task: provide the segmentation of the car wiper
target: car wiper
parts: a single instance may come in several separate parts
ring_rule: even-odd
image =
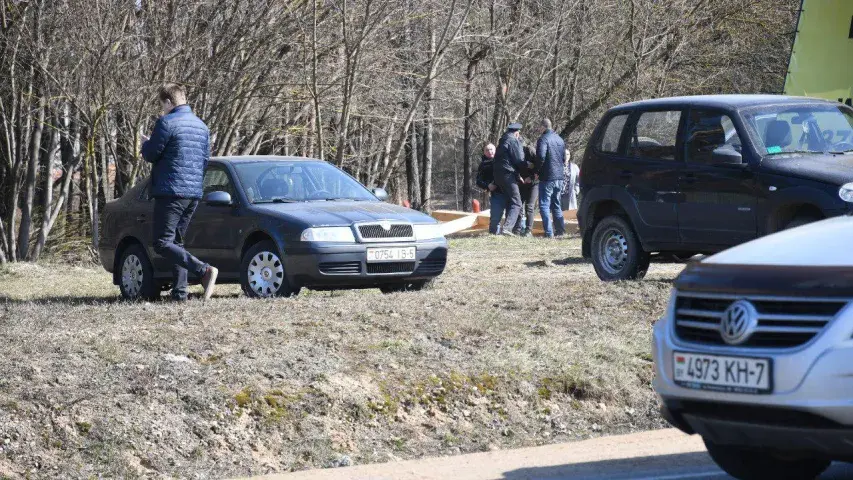
[[[261,200],[253,202],[253,203],[258,204],[279,203],[295,203],[299,202],[297,200],[282,198],[272,198],[274,199],[265,200]]]
[[[830,151],[826,153],[835,154],[844,154],[853,153],[853,149],[849,150],[839,151]]]

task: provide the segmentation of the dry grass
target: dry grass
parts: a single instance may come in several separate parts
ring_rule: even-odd
[[[58,264],[14,265],[0,269],[0,363],[0,477],[220,477],[339,465],[344,455],[359,463],[556,442],[661,426],[649,382],[652,374],[649,343],[651,323],[662,313],[678,264],[654,264],[646,281],[615,284],[599,283],[590,265],[580,258],[579,240],[472,238],[453,241],[448,269],[431,291],[384,295],[375,290],[327,293],[305,292],[295,299],[251,300],[240,295],[237,286],[222,286],[211,303],[123,303],[103,270]]]

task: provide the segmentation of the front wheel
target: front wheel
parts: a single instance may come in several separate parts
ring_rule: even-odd
[[[396,284],[381,286],[380,291],[385,294],[412,291],[420,291],[430,287],[433,283],[432,279],[427,281],[403,282]]]
[[[120,271],[119,286],[122,297],[128,300],[146,300],[151,301],[157,299],[160,294],[160,289],[154,280],[153,267],[142,245],[131,245],[122,251],[119,261]]]
[[[650,254],[644,251],[637,237],[629,223],[621,217],[611,216],[603,219],[595,227],[592,238],[592,263],[599,278],[604,281],[613,281],[642,279],[648,270],[650,258]]]
[[[289,284],[282,259],[275,244],[271,241],[262,241],[251,247],[244,255],[241,262],[241,286],[246,295],[253,298],[262,298],[278,296],[289,297],[299,293],[299,288],[294,288]]]
[[[710,455],[717,465],[730,475],[741,480],[761,480],[766,479],[789,480],[811,480],[816,478],[829,467],[830,461],[821,459],[769,453],[763,450],[715,444],[707,439],[703,439]]]

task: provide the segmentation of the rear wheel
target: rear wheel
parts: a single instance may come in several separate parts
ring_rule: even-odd
[[[427,281],[405,282],[397,283],[399,284],[385,285],[380,287],[380,291],[385,294],[412,291],[420,291],[431,286],[433,283],[432,279]]]
[[[160,294],[160,289],[154,278],[152,265],[143,247],[137,244],[129,246],[122,251],[119,261],[119,286],[122,297],[128,300],[156,300]]]
[[[244,255],[241,262],[241,285],[244,292],[247,296],[255,298],[262,298],[278,296],[289,297],[299,293],[300,288],[294,288],[289,284],[282,259],[275,244],[271,241],[267,240],[258,243],[251,247]]]
[[[650,259],[650,254],[644,251],[637,237],[629,223],[620,216],[609,216],[600,221],[595,227],[592,238],[592,262],[596,272],[600,279],[606,281],[630,280],[643,278],[648,270]]]
[[[787,480],[813,480],[828,468],[831,462],[827,460],[802,457],[798,458],[787,454],[783,455],[770,453],[763,450],[715,444],[706,439],[704,441],[710,455],[717,465],[730,475],[741,480],[762,480],[766,479]]]

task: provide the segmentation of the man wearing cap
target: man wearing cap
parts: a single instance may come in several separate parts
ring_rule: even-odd
[[[499,141],[494,164],[494,182],[503,192],[507,200],[507,211],[502,233],[511,236],[521,211],[522,204],[520,191],[518,183],[520,177],[519,173],[525,167],[534,168],[533,164],[528,164],[525,160],[522,144],[519,138],[522,125],[518,123],[513,123],[508,126],[506,131]]]

